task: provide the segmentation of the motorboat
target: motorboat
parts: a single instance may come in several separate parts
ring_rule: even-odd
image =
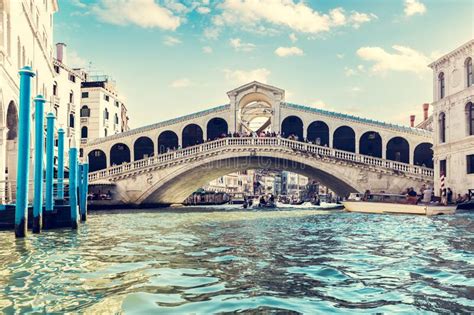
[[[474,214],[474,200],[470,200],[458,204],[456,209],[457,211],[468,212],[473,212]]]
[[[454,214],[456,211],[456,206],[447,206],[436,203],[420,203],[416,204],[408,202],[406,195],[379,193],[368,194],[352,193],[347,200],[342,202],[346,210],[350,212],[372,213],[381,214],[405,214],[428,215]]]

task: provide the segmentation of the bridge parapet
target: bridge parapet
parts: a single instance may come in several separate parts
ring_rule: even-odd
[[[307,154],[309,158],[320,159],[324,159],[335,162],[347,162],[360,164],[370,168],[390,170],[400,172],[400,175],[404,175],[427,180],[432,180],[434,174],[432,169],[400,162],[383,159],[365,155],[339,150],[333,148],[291,140],[279,137],[260,137],[256,138],[225,138],[186,148],[144,159],[111,167],[98,171],[89,174],[89,179],[92,184],[94,181],[107,179],[112,180],[127,176],[131,176],[146,172],[150,169],[163,168],[191,159],[203,158],[208,154],[215,154],[223,151],[232,150],[246,150],[250,152],[265,151],[280,151],[284,150],[301,154]]]

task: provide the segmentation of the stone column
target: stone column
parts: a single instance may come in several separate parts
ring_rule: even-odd
[[[6,143],[6,128],[2,127],[0,127],[0,204],[1,204],[5,203],[6,199],[6,193],[5,172],[6,162],[5,164],[6,158],[6,151],[5,147]]]

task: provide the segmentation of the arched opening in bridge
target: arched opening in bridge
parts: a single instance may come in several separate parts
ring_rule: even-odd
[[[291,137],[296,137],[294,138],[300,141],[303,141],[303,123],[301,119],[299,117],[295,116],[287,116],[282,122],[281,131],[282,137],[288,138]]]
[[[376,132],[372,131],[368,131],[363,134],[360,139],[359,148],[359,153],[365,155],[371,156],[379,158],[382,158],[382,140],[380,134]]]
[[[179,144],[178,137],[176,133],[172,131],[168,130],[161,133],[160,134],[158,138],[158,153],[160,154],[168,152],[169,150],[173,150],[177,148],[178,148]]]
[[[135,141],[134,146],[134,161],[136,161],[147,158],[153,156],[154,150],[154,144],[152,140],[150,138],[146,137],[140,137]]]
[[[334,131],[333,142],[333,147],[336,149],[355,153],[355,133],[353,129],[347,126],[342,126],[338,128],[337,128],[335,132]]]
[[[7,140],[14,140],[17,138],[18,134],[18,113],[17,108],[14,102],[12,101],[11,101],[8,106],[7,113],[6,125],[7,129]]]
[[[107,159],[106,154],[101,150],[97,149],[92,151],[88,154],[89,168],[90,172],[93,172],[101,170],[107,168]]]
[[[259,135],[262,132],[272,132],[272,117],[273,111],[270,98],[265,94],[257,92],[246,94],[239,102],[239,116],[240,120],[237,130],[244,133],[251,133],[255,132]]]
[[[430,143],[421,143],[415,147],[414,156],[414,164],[420,166],[428,167],[429,168],[433,168],[433,155],[432,144]]]
[[[207,124],[207,139],[212,141],[227,135],[228,131],[228,126],[227,121],[221,118],[212,118]]]
[[[329,146],[329,128],[327,124],[325,122],[321,121],[314,121],[308,126],[307,135],[307,139],[308,141],[318,145],[325,146]]]
[[[110,162],[111,166],[120,165],[124,163],[128,163],[131,161],[130,158],[130,150],[128,146],[122,143],[118,143],[114,145],[113,145],[110,151]]]
[[[189,124],[183,129],[182,134],[182,147],[185,148],[191,146],[197,145],[203,143],[203,132],[200,126],[199,126],[195,124]]]
[[[389,160],[405,163],[409,163],[409,144],[407,140],[401,137],[394,137],[387,143],[386,154],[386,158]]]

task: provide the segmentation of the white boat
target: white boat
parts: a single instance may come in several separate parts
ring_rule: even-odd
[[[346,210],[352,212],[372,213],[381,214],[405,214],[428,215],[455,214],[456,206],[446,206],[434,203],[425,203],[413,204],[407,203],[407,199],[405,195],[387,194],[370,194],[364,197],[366,198],[361,197],[361,194],[351,194],[347,201],[344,201],[343,204]]]

